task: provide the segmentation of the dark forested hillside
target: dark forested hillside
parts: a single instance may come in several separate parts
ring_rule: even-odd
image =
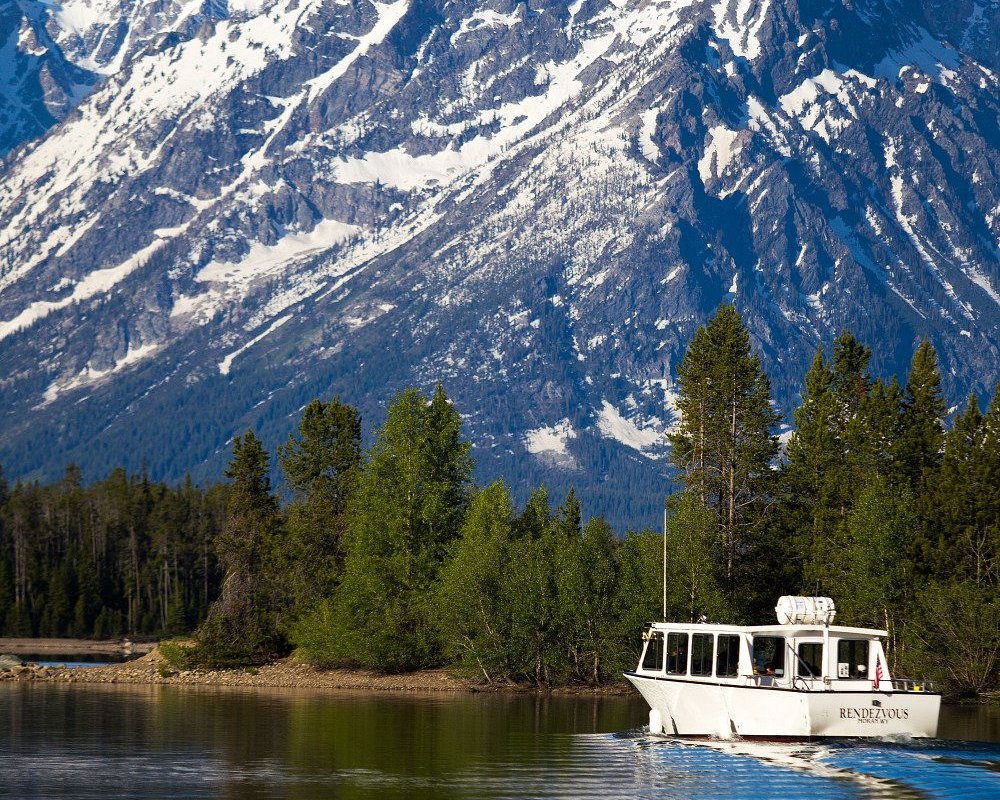
[[[107,478],[84,487],[78,467],[70,466],[60,481],[47,485],[17,483],[12,487],[0,480],[0,636],[147,637],[189,631],[203,618],[219,587],[215,539],[225,520],[226,487],[218,486],[206,491],[187,482],[175,488],[115,469]]]

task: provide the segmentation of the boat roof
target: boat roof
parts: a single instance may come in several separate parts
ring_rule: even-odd
[[[652,622],[651,627],[657,630],[674,631],[707,632],[784,635],[793,637],[807,635],[823,635],[825,626],[816,624],[744,626],[709,623]],[[882,638],[887,636],[886,630],[830,625],[828,629],[831,635],[847,635],[874,638]]]

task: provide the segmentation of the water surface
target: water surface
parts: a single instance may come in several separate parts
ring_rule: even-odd
[[[0,797],[9,798],[494,798],[827,798],[1000,798],[1000,710],[993,708],[944,708],[939,740],[928,742],[847,741],[817,744],[695,743],[652,737],[645,732],[646,706],[637,698],[539,698],[534,696],[365,694],[160,687],[68,686],[35,683],[0,685]]]

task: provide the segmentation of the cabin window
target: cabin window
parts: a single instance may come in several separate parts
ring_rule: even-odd
[[[667,639],[667,649],[666,672],[670,674],[676,674],[683,675],[687,674],[687,670],[689,639],[688,633],[679,633],[673,632],[668,634]]]
[[[641,664],[642,670],[655,671],[661,671],[663,666],[663,637],[662,633],[656,632],[651,632],[649,636]]]
[[[785,641],[783,637],[767,636],[754,636],[753,641],[753,660],[755,674],[764,675],[783,676],[785,663]]]
[[[857,679],[864,679],[868,677],[869,646],[869,640],[855,640],[843,639],[838,642],[838,669],[837,674],[838,678]]]
[[[710,634],[699,634],[692,634],[691,649],[692,653],[691,662],[691,674],[695,676],[711,676],[713,665],[714,636]]]
[[[719,634],[718,639],[716,666],[716,676],[721,677],[732,677],[738,675],[739,661],[740,639],[738,635]]]
[[[798,645],[798,652],[797,675],[808,678],[815,677],[821,677],[822,671],[822,659],[823,647],[822,643],[816,642],[805,642]]]

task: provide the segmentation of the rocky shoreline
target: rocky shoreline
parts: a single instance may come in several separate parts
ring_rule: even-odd
[[[631,695],[635,691],[625,682],[596,687],[582,686],[565,686],[540,689],[529,685],[490,685],[456,676],[444,669],[431,669],[396,675],[385,674],[367,670],[334,669],[326,670],[298,662],[292,657],[256,668],[213,670],[178,670],[171,667],[154,647],[149,653],[134,660],[109,665],[80,667],[42,666],[9,658],[5,664],[0,656],[0,682],[44,682],[68,684],[178,685],[183,686],[273,688],[367,691],[430,692],[540,692],[556,694]]]

